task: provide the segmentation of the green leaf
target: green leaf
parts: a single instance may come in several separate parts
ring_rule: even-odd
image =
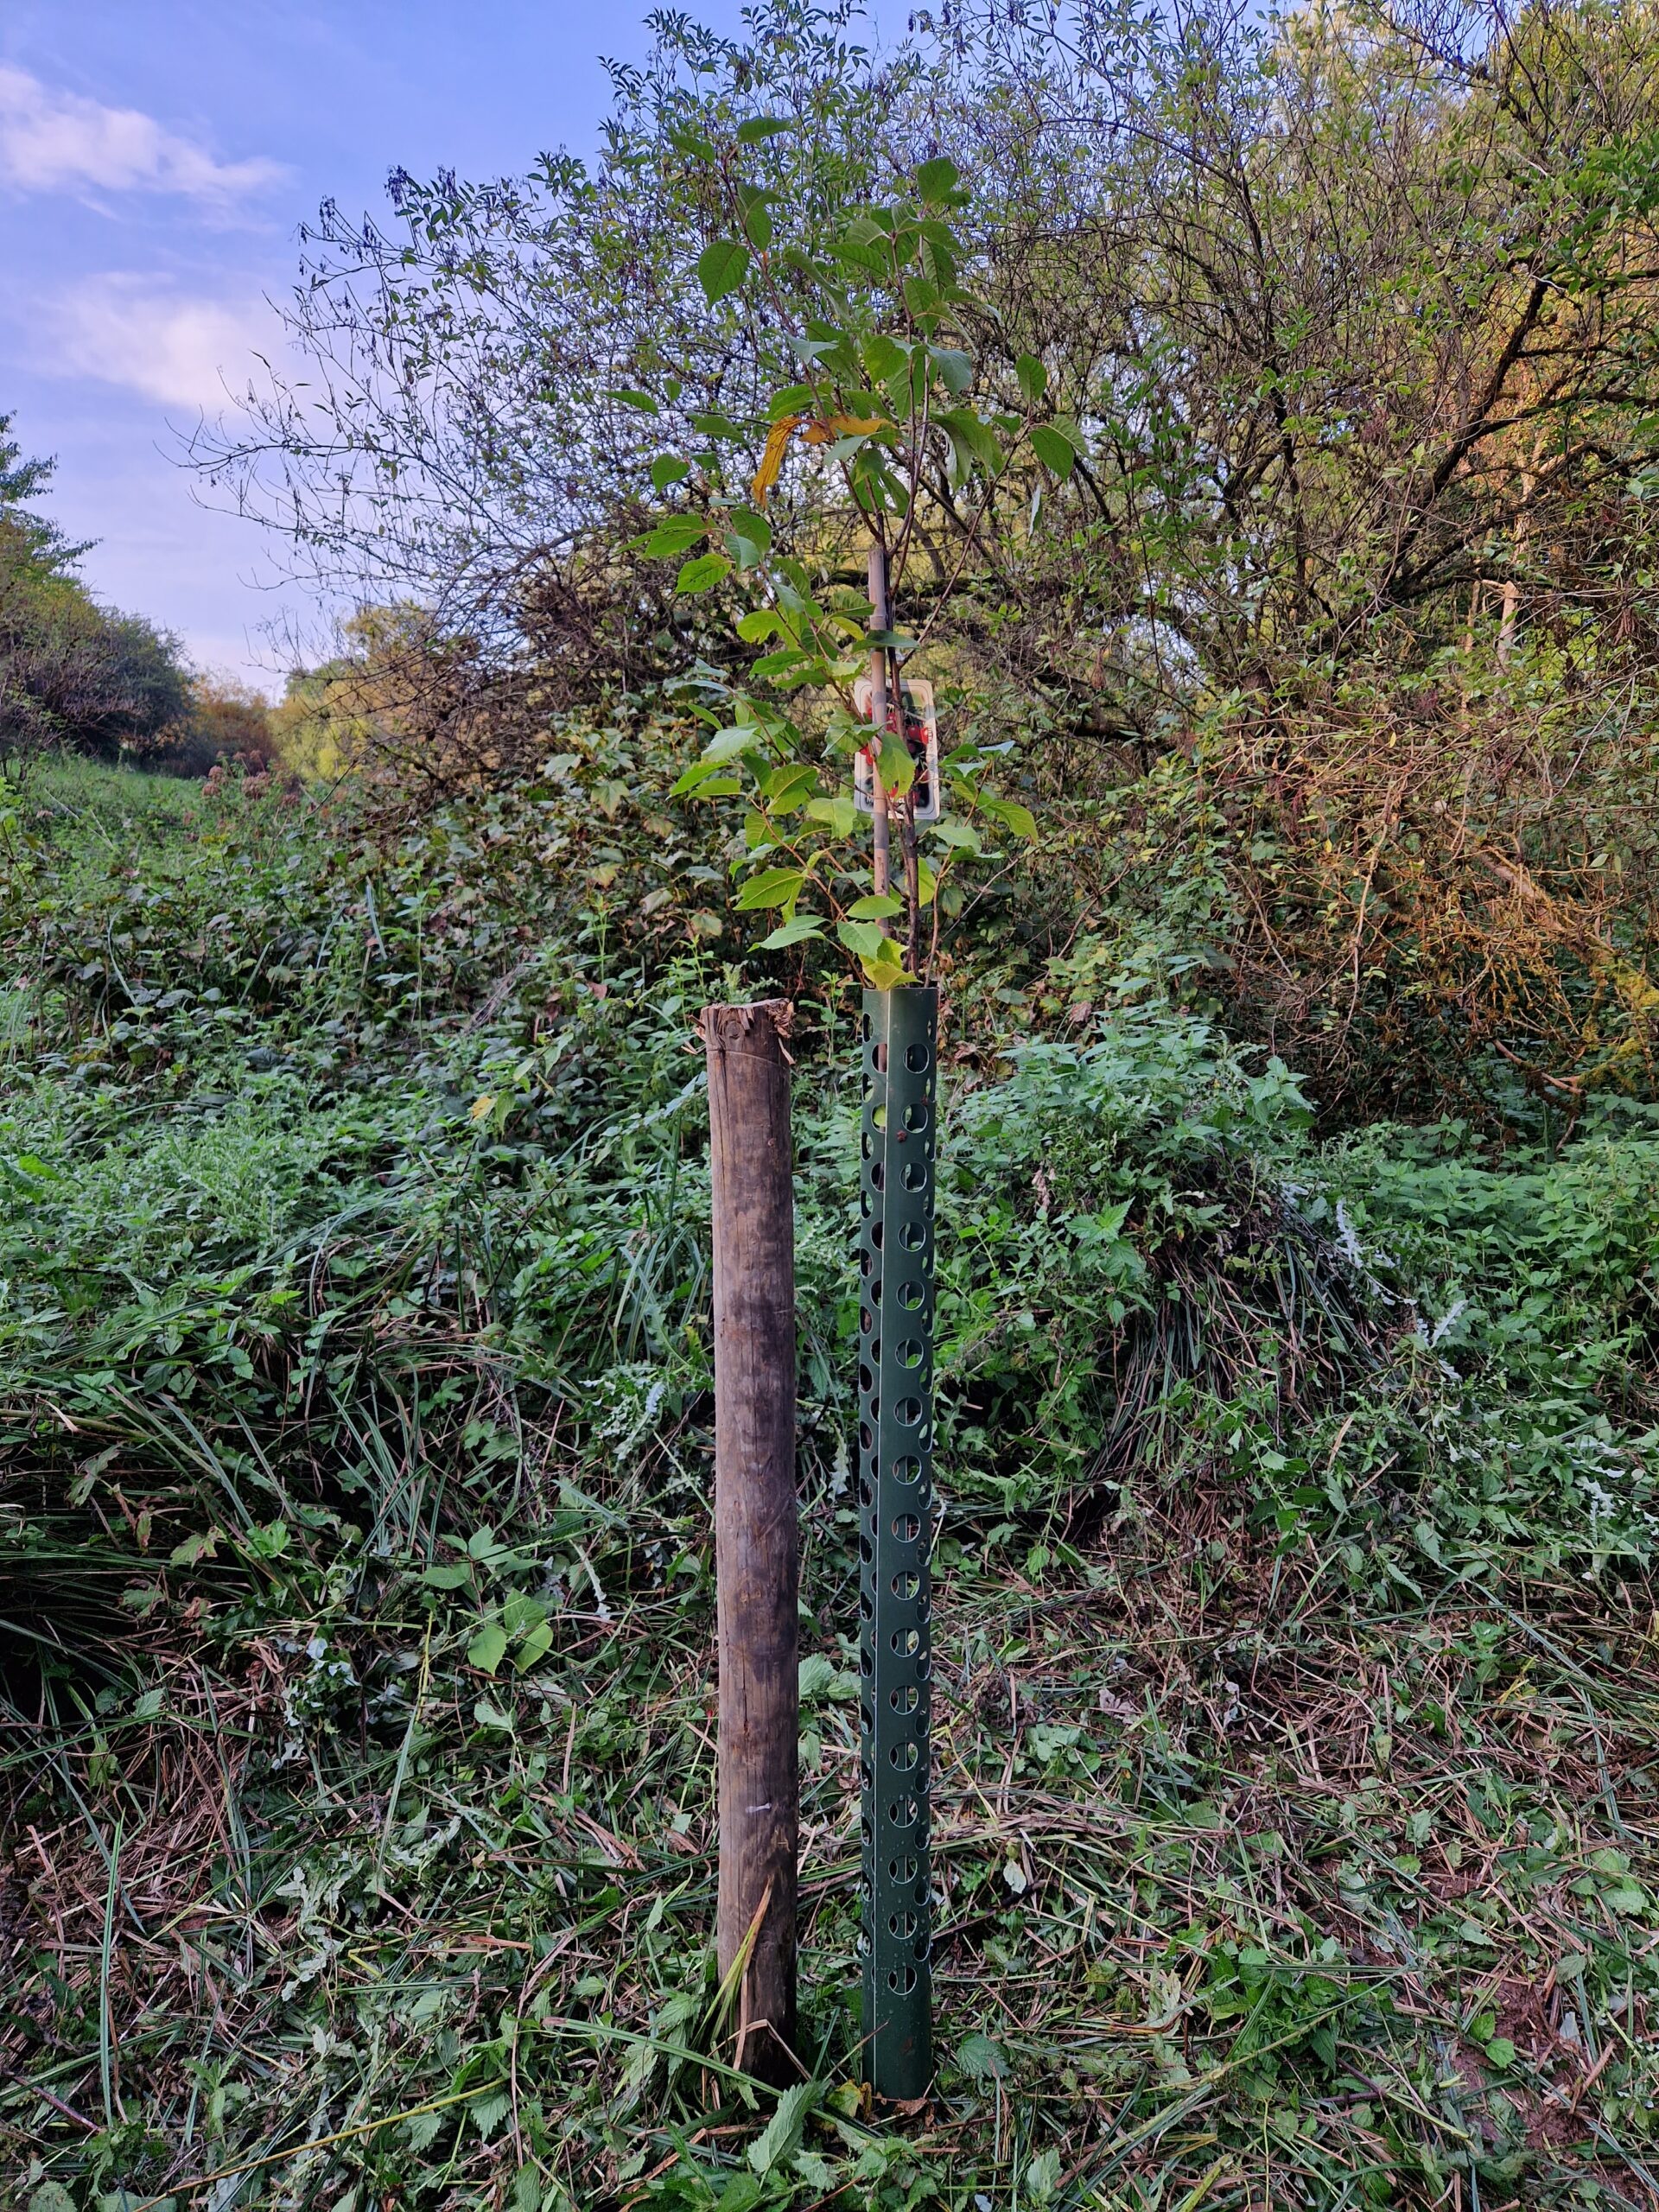
[[[958,182],[960,173],[956,164],[946,157],[938,157],[921,163],[916,173],[916,182],[918,194],[925,201],[934,204],[943,201],[953,190]]]
[[[514,1657],[515,1669],[521,1673],[534,1666],[545,1654],[553,1642],[553,1631],[550,1624],[543,1619],[531,1627],[520,1643]]]
[[[612,391],[608,396],[638,412],[654,416],[658,413],[658,402],[648,393],[639,390],[623,389]]]
[[[772,608],[758,608],[746,613],[739,619],[735,626],[737,634],[744,642],[753,644],[762,643],[782,630],[780,617]]]
[[[490,1675],[493,1675],[507,1649],[507,1637],[499,1621],[488,1621],[468,1644],[466,1656],[468,1663]]]
[[[844,919],[836,924],[836,935],[842,944],[862,961],[878,957],[884,940],[884,933],[877,922],[861,922]]]
[[[871,894],[859,898],[847,910],[848,919],[855,921],[876,920],[889,918],[902,912],[904,901],[893,894]]]
[[[868,982],[877,990],[887,990],[914,980],[905,964],[902,950],[893,940],[884,938],[877,953],[873,957],[861,956],[861,966]]]
[[[1015,363],[1016,374],[1021,392],[1027,403],[1034,404],[1042,396],[1046,386],[1047,372],[1040,359],[1032,354],[1021,354]]]
[[[796,127],[792,119],[771,117],[751,118],[740,125],[736,136],[741,144],[753,144],[792,130]]]
[[[853,800],[842,797],[817,798],[808,804],[806,812],[809,818],[822,823],[835,839],[845,838],[852,834],[857,824],[858,810]]]
[[[470,1581],[473,1571],[469,1564],[463,1562],[457,1564],[429,1566],[422,1573],[421,1580],[424,1586],[441,1590],[453,1590],[462,1586]]]
[[[811,764],[791,763],[770,772],[761,779],[761,788],[771,813],[780,817],[800,809],[817,789],[817,771]]]
[[[1030,810],[1018,802],[981,797],[980,803],[982,810],[1021,838],[1033,841],[1038,832],[1035,819]]]
[[[695,595],[712,588],[731,573],[732,563],[725,555],[710,551],[683,564],[677,578],[675,591],[681,595]]]
[[[1509,2037],[1493,2037],[1485,2046],[1485,2055],[1492,2065],[1501,2070],[1506,2069],[1513,2064],[1516,2056],[1516,2046]]]
[[[972,383],[972,362],[967,353],[959,349],[929,346],[928,357],[933,369],[950,393],[958,397],[966,393]]]
[[[652,461],[649,473],[654,486],[659,493],[683,479],[690,474],[690,463],[678,456],[663,455]]]
[[[800,2083],[785,2093],[763,2133],[749,2148],[748,2159],[755,2173],[764,2177],[790,2156],[799,2144],[809,2109],[818,2095],[818,2083],[811,2082]]]
[[[735,901],[738,911],[744,912],[787,905],[798,897],[804,880],[804,873],[799,869],[770,868],[760,871],[744,884]]]
[[[1000,2046],[982,2033],[969,2035],[957,2047],[958,2065],[970,2078],[977,2081],[1006,2079],[1007,2070],[1006,2058]]]
[[[760,950],[782,950],[807,940],[822,938],[823,933],[819,920],[809,915],[796,915],[776,928],[760,943]]]
[[[969,824],[948,819],[927,825],[933,836],[948,846],[976,855],[983,848],[978,833]]]
[[[703,251],[697,263],[697,275],[709,303],[712,305],[740,288],[747,274],[751,258],[748,248],[739,240],[721,239],[711,242]]]
[[[1039,461],[1056,475],[1063,479],[1068,477],[1077,457],[1071,442],[1050,425],[1037,425],[1030,434],[1033,448]]]
[[[673,557],[683,554],[707,535],[709,525],[705,520],[694,517],[676,517],[658,524],[645,542],[644,551],[648,558]]]

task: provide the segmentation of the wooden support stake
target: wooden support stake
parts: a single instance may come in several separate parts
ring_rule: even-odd
[[[790,1080],[784,1046],[792,1008],[786,1001],[706,1007],[700,1023],[707,1053],[710,1117],[715,1397],[715,1549],[718,1651],[718,1967],[722,1982],[752,1942],[738,1996],[736,2064],[759,2078],[782,2085],[801,2078],[795,2059],[798,1782],[798,1602],[799,1554],[795,1471],[796,1381]]]

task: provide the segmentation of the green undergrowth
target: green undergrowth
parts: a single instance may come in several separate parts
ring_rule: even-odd
[[[1649,2203],[1659,2196],[1652,2023],[1659,1977],[1654,1312],[1659,1129],[1634,1106],[1560,1148],[1494,1157],[1456,1124],[1321,1137],[1294,1075],[1129,978],[1064,1033],[945,1046],[940,1170],[940,1522],[935,1622],[938,2089],[920,2111],[874,2112],[859,2090],[853,1404],[856,1120],[850,1004],[821,990],[801,1005],[796,1092],[803,1512],[804,2081],[780,2099],[736,2080],[713,1972],[711,1433],[706,1159],[696,1007],[753,987],[696,945],[623,949],[550,865],[543,893],[461,813],[391,858],[309,803],[75,772],[13,806],[0,902],[0,1598],[7,1820],[0,1876],[6,2196],[41,2212],[198,2207],[1136,2207]]]

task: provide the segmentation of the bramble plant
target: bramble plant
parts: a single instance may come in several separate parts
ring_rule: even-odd
[[[941,915],[959,910],[963,863],[989,856],[982,827],[1030,839],[1036,827],[1028,808],[987,787],[999,748],[960,742],[940,764],[957,817],[918,823],[914,761],[904,736],[857,714],[853,688],[868,658],[891,702],[901,700],[902,670],[920,655],[982,536],[1010,461],[1025,446],[1053,476],[1069,474],[1082,442],[1072,424],[1044,410],[1047,372],[1032,354],[1017,361],[1018,405],[979,391],[964,323],[976,302],[958,280],[966,251],[946,217],[968,200],[949,159],[923,162],[909,194],[853,211],[820,238],[783,238],[778,195],[745,174],[747,157],[792,123],[761,117],[744,122],[726,149],[687,132],[680,151],[706,166],[731,230],[704,246],[696,270],[711,315],[743,321],[770,393],[749,418],[707,412],[690,418],[706,449],[655,459],[651,477],[659,494],[683,486],[686,501],[635,544],[646,559],[680,559],[677,591],[686,597],[730,588],[749,602],[734,624],[744,642],[766,648],[750,671],[756,683],[807,702],[802,712],[698,669],[682,685],[713,734],[673,789],[700,798],[746,798],[740,910],[779,912],[764,950],[834,936],[879,989],[925,976],[938,945]],[[872,598],[838,579],[832,546],[782,547],[766,509],[790,473],[839,471],[849,522],[880,550],[896,603],[924,514],[948,510],[958,541],[953,563],[931,579],[931,611],[913,638],[884,624]],[[872,866],[860,849],[859,815],[834,765],[868,754],[877,846]],[[884,820],[900,861],[898,884],[887,880]],[[649,392],[619,395],[644,413],[658,411]]]

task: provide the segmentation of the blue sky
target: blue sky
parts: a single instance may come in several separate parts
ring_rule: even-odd
[[[27,451],[58,457],[51,510],[74,537],[98,539],[82,569],[99,594],[180,633],[200,663],[279,689],[265,625],[312,614],[251,524],[202,510],[177,461],[177,433],[223,406],[223,383],[277,336],[268,300],[283,296],[296,270],[297,225],[329,194],[350,211],[384,208],[384,177],[395,163],[423,175],[445,163],[472,175],[514,171],[551,146],[589,150],[607,100],[600,54],[635,59],[646,50],[643,0],[601,10],[557,0],[4,0],[0,28],[0,399]],[[734,29],[739,0],[702,0],[702,20]]]

